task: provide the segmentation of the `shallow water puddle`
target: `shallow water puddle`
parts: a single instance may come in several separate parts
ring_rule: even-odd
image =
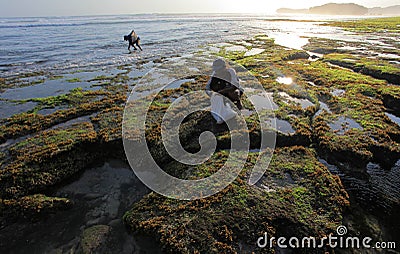
[[[285,120],[277,119],[276,120],[276,124],[277,130],[283,133],[288,134],[294,134],[295,132],[295,131],[289,122]]]
[[[16,103],[5,101],[0,101],[0,119],[2,119],[10,117],[13,115],[29,111],[34,109],[37,105],[37,103],[36,102]]]
[[[255,107],[257,111],[265,109],[270,110],[276,110],[280,107],[275,103],[274,102],[272,97],[272,93],[268,93],[264,94],[258,95],[253,95],[248,98]]]
[[[333,89],[333,91],[329,92],[334,96],[335,96],[339,97],[344,95],[346,91],[342,89]]]
[[[92,117],[96,116],[98,114],[96,113],[92,113],[94,114],[79,117],[77,118],[72,119],[66,122],[55,125],[48,129],[51,130],[63,128],[66,128],[75,124],[87,122],[90,122]]]
[[[326,167],[327,167],[330,172],[337,175],[341,176],[341,177],[345,175],[341,172],[337,166],[330,164],[325,160],[320,158],[319,161],[321,163]]]
[[[400,160],[389,170],[384,170],[377,164],[373,163],[369,163],[365,169],[354,170],[354,168],[345,167],[338,168],[337,166],[333,165],[322,159],[318,159],[322,164],[328,168],[331,173],[339,176],[344,185],[346,190],[358,200],[363,205],[370,208],[372,210],[378,208],[387,210],[394,206],[399,205],[400,195]]]
[[[310,101],[307,99],[301,99],[293,97],[288,94],[284,92],[279,92],[279,95],[285,99],[285,100],[294,102],[300,104],[302,107],[304,109],[311,106],[314,106],[314,104]]]
[[[100,71],[91,71],[75,72],[66,74],[62,77],[64,78],[59,80],[79,79],[83,81],[87,81],[100,77],[107,77],[109,73],[103,70],[98,70]],[[121,70],[117,70],[118,72],[122,72]]]
[[[380,167],[380,165],[373,163],[369,163],[367,166],[367,172],[370,176],[370,183],[374,186],[374,190],[384,193],[386,197],[392,199],[393,201],[400,200],[400,161],[398,161],[394,167],[389,170],[385,170]]]
[[[257,48],[252,48],[251,50],[247,51],[244,55],[244,57],[254,56],[262,53],[266,50],[265,49]]]
[[[144,76],[154,68],[157,64],[152,61],[148,61],[148,62],[137,63],[134,67],[127,71],[127,74],[130,79],[137,79]]]
[[[325,111],[326,113],[331,114],[332,112],[327,104],[321,101],[318,103],[320,104],[320,108],[315,115],[316,116],[317,116],[324,112]]]
[[[342,51],[352,51],[361,50],[365,50],[365,48],[356,47],[352,46],[341,46],[343,47],[338,47],[337,50]]]
[[[400,59],[400,56],[395,54],[385,53],[376,53],[379,58],[394,59]]]
[[[131,79],[138,79],[142,77],[148,73],[149,69],[144,69],[136,70],[138,69],[134,69],[132,70],[127,74],[130,80]]]
[[[214,53],[218,53],[220,50],[221,49],[215,46],[209,46],[205,48],[207,49],[206,50]]]
[[[288,121],[276,118],[275,120],[276,126],[275,124],[276,130],[276,131],[280,132],[284,134],[291,135],[289,134],[293,134],[296,132]],[[265,122],[267,126],[272,128],[274,127],[271,121],[271,119],[269,119]]]
[[[269,33],[268,36],[274,39],[276,44],[289,48],[301,50],[303,49],[301,48],[309,43],[309,39],[308,38],[300,37],[299,35],[292,33]]]
[[[332,130],[336,132],[337,134],[342,135],[346,132],[352,129],[356,129],[363,130],[362,126],[354,120],[350,118],[342,116],[341,115],[338,119],[328,124]]]
[[[311,86],[316,87],[317,86],[314,82],[308,81],[307,83]]]
[[[53,108],[44,108],[38,111],[37,110],[37,114],[44,115],[49,115],[54,113],[59,110],[65,109],[65,108],[58,106],[57,106]]]
[[[252,45],[253,44],[245,41],[241,41],[237,43],[247,47],[251,47]]]
[[[42,98],[59,95],[67,93],[71,90],[77,88],[81,88],[85,90],[90,90],[94,91],[102,89],[100,86],[93,86],[92,80],[100,79],[97,81],[104,81],[101,79],[109,79],[119,74],[126,73],[126,70],[115,69],[111,70],[90,71],[69,73],[62,76],[62,78],[53,79],[44,77],[44,82],[23,87],[9,89],[0,94],[0,98],[4,99],[17,100],[25,100],[35,98]],[[37,77],[34,78],[37,80]]]
[[[281,175],[282,176],[276,177],[267,177],[263,176],[261,180],[255,185],[268,193],[271,192],[275,192],[280,189],[284,188],[288,188],[292,187],[296,185],[296,181],[295,181],[290,173],[286,172]]]
[[[9,89],[4,92],[0,94],[0,98],[14,100],[25,100],[35,98],[44,98],[52,96],[55,96],[67,93],[71,90],[77,88],[82,88],[85,90],[100,90],[102,87],[91,87],[91,82],[69,82],[65,80],[48,80],[44,82],[45,83],[19,88]]]
[[[392,114],[386,112],[385,115],[386,113],[386,117],[387,115],[390,119],[392,121],[398,125],[400,126],[400,117],[398,117]]]
[[[41,75],[37,75],[39,76],[26,77],[18,79],[23,83],[29,83],[40,82],[42,80],[46,80],[47,78],[48,77]]]
[[[235,45],[227,47],[224,49],[228,52],[243,52],[248,51],[246,50],[248,49],[243,46],[238,45]]]

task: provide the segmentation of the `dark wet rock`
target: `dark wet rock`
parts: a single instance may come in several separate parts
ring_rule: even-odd
[[[383,72],[378,70],[372,70],[367,68],[363,68],[359,70],[359,72],[373,77],[379,79],[385,80],[393,84],[400,85],[400,74],[388,73]],[[358,69],[354,68],[355,71],[358,71],[356,70]]]
[[[324,55],[338,52],[338,50],[333,48],[314,48],[313,47],[312,52],[316,52],[315,53]]]
[[[384,94],[383,97],[383,102],[385,106],[385,107],[389,108],[398,112],[400,112],[400,96],[398,95]]]
[[[309,59],[310,55],[307,52],[301,51],[300,52],[296,52],[287,56],[282,59],[286,61],[289,60],[306,59]]]
[[[13,199],[3,200],[0,199],[0,218],[7,218],[10,220],[13,218],[17,218],[38,219],[43,218],[50,213],[54,213],[61,210],[65,210],[69,209],[73,206],[73,202],[69,200],[64,198],[48,197],[40,194],[29,196],[25,196],[17,200]]]
[[[399,149],[397,148],[396,150],[396,144],[393,144],[393,146],[387,146],[380,144],[376,144],[371,147],[371,150],[374,155],[373,161],[376,161],[380,163],[383,168],[390,169],[400,158]]]
[[[81,244],[81,253],[84,254],[105,253],[105,251],[109,248],[108,245],[109,238],[111,234],[111,229],[109,226],[103,225],[98,225],[85,229],[82,235]]]
[[[51,186],[63,180],[65,176],[71,176],[86,165],[93,157],[90,152],[84,149],[85,145],[89,145],[96,140],[97,136],[92,124],[88,123],[83,123],[75,125],[68,129],[49,130],[15,144],[9,150],[12,161],[3,167],[0,175],[1,187],[1,197],[18,197],[42,189],[46,186]],[[87,154],[86,158],[78,156],[71,160],[65,160],[65,158],[74,155],[82,151],[82,156]],[[35,173],[41,169],[45,164],[47,171],[41,171],[41,174]],[[82,160],[87,161],[83,164]],[[82,164],[82,166],[77,165]]]

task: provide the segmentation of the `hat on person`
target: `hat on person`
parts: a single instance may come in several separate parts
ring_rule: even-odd
[[[222,59],[218,59],[214,61],[213,64],[213,71],[217,72],[218,71],[222,70],[222,69],[226,68],[226,62]]]

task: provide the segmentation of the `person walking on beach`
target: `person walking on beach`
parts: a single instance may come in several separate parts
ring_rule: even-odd
[[[236,105],[238,109],[242,109],[241,101],[240,100],[244,90],[240,85],[236,72],[233,68],[229,68],[226,63],[223,59],[218,59],[213,62],[213,73],[211,77],[206,86],[206,93],[210,96],[211,100],[211,108],[212,114],[218,125],[236,116],[236,112],[232,110],[229,104],[225,104],[224,97],[226,97],[232,101]]]
[[[129,42],[128,50],[130,51],[131,46],[135,49],[133,50],[137,50],[138,49],[134,46],[136,45],[141,51],[143,51],[140,45],[140,38],[133,29],[130,34],[126,36],[124,36],[124,40]]]

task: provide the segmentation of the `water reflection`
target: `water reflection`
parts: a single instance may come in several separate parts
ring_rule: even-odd
[[[272,97],[272,93],[267,93],[264,95],[253,95],[249,97],[249,99],[255,107],[256,107],[257,111],[264,109],[271,110],[276,110],[280,107],[275,103],[274,102]]]
[[[397,124],[399,127],[400,125],[400,117],[398,117],[392,114],[386,112],[385,114],[390,118],[390,120]]]
[[[341,115],[338,119],[328,124],[332,130],[336,132],[337,134],[342,135],[346,133],[348,131],[352,129],[356,129],[363,130],[362,126],[359,124],[354,120],[350,118],[342,116]]]

